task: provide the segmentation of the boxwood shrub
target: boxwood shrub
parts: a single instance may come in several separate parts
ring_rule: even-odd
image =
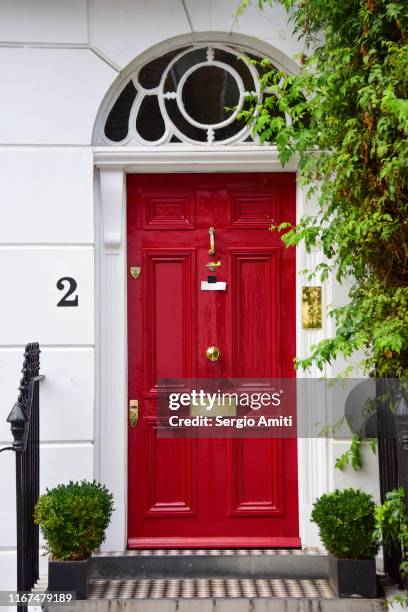
[[[90,482],[84,480],[80,482],[71,482],[46,490],[46,494],[40,496],[35,508],[35,522],[39,525],[47,543],[47,549],[55,560],[80,560],[85,559],[104,542],[106,529],[109,524],[113,508],[113,497],[104,486],[94,481]]]
[[[375,528],[375,503],[370,495],[359,489],[348,488],[344,490],[337,490],[323,495],[314,502],[311,520],[318,525],[321,539],[327,551],[338,558],[357,559],[372,559],[379,550],[379,542],[373,535]]]

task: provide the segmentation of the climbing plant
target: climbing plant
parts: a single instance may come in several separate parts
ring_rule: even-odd
[[[339,355],[349,358],[357,350],[363,355],[361,366],[383,376],[403,376],[408,374],[408,208],[407,193],[408,171],[408,103],[407,99],[408,65],[407,29],[408,25],[408,8],[405,0],[281,0],[289,13],[294,33],[304,41],[304,52],[300,57],[298,74],[288,75],[278,70],[266,59],[261,62],[263,99],[261,104],[253,100],[241,117],[250,123],[262,142],[276,145],[283,165],[295,157],[298,161],[300,180],[316,207],[294,227],[286,223],[271,229],[280,232],[286,245],[291,247],[303,241],[309,252],[314,246],[322,249],[326,260],[312,272],[324,281],[332,269],[339,282],[351,283],[347,305],[334,307],[329,311],[336,323],[336,331],[333,337],[319,342],[305,359],[298,360],[297,365],[306,369],[314,363],[321,369]],[[242,0],[238,13],[242,13],[252,0]],[[256,3],[262,8],[275,0],[260,0]]]

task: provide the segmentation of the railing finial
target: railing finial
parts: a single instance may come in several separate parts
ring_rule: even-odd
[[[26,345],[18,398],[7,418],[10,424],[13,437],[13,443],[11,447],[7,447],[0,450],[14,450],[16,462],[16,514],[17,536],[17,591],[30,591],[39,577],[39,530],[33,519],[35,505],[39,497],[39,474],[40,458],[39,449],[40,445],[39,438],[39,381],[44,377],[39,375],[39,344],[35,342]],[[27,612],[27,606],[23,604],[18,607],[23,612]]]
[[[27,437],[28,418],[30,394],[32,394],[32,387],[34,379],[38,376],[39,372],[39,353],[40,355],[39,342],[28,343],[25,347],[23,366],[21,371],[23,375],[20,381],[18,398],[6,420],[10,423],[13,439],[13,449],[18,452],[24,451]]]

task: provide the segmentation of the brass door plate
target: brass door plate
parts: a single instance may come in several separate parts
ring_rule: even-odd
[[[130,266],[130,273],[133,279],[137,279],[139,277],[141,270],[141,268],[136,266],[132,266],[131,268]]]
[[[304,286],[302,289],[302,329],[317,329],[322,328],[322,286]]]
[[[135,428],[138,422],[139,411],[138,408],[138,400],[131,399],[129,402],[129,420],[131,428]]]

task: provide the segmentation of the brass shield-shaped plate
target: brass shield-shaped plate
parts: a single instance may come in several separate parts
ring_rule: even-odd
[[[136,279],[139,277],[141,270],[141,268],[139,267],[130,267],[130,273],[133,278]]]

